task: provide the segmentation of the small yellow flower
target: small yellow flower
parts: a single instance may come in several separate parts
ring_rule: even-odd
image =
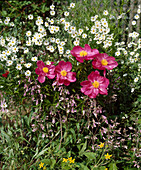
[[[104,146],[104,143],[100,143],[100,145],[97,145],[101,148],[105,147]]]
[[[105,170],[108,170],[108,168],[105,168]]]
[[[62,162],[67,162],[69,160],[65,158],[64,157]]]
[[[72,157],[68,158],[69,161],[73,160],[72,159]]]
[[[44,164],[44,163],[41,162],[39,165],[40,168],[42,168]]]
[[[71,160],[70,161],[69,163],[74,163],[75,159]]]
[[[44,167],[43,170],[46,170],[46,167]]]
[[[107,152],[107,155],[103,155],[105,156],[105,159],[111,159],[109,158],[113,155],[109,155]]]

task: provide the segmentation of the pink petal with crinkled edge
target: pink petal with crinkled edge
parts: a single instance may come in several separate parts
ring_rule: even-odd
[[[85,49],[80,46],[74,46],[76,47],[72,47],[74,48],[70,51],[73,56],[76,57],[77,57],[82,50],[83,50]]]
[[[91,98],[96,98],[96,95],[92,93],[88,96]]]
[[[86,57],[76,57],[76,60],[80,62],[81,63],[83,63],[85,58]]]
[[[55,68],[55,74],[60,74],[60,73],[62,69],[61,66],[60,68],[58,64]]]
[[[45,76],[41,75],[39,75],[38,80],[40,83],[44,83],[45,81]]]
[[[67,80],[71,82],[75,82],[76,80],[76,76],[75,78],[76,74],[75,72],[68,72],[67,75]]]
[[[84,51],[89,52],[91,52],[91,47],[87,44],[85,44]]]
[[[54,75],[49,74],[49,75],[46,76],[50,79],[52,79],[56,76]]]
[[[63,79],[59,79],[57,85],[63,85],[64,81]]]
[[[43,61],[38,60],[37,62],[37,66],[40,68],[46,67],[45,66],[45,65]]]
[[[105,81],[104,77],[100,76],[97,76],[95,80],[96,81],[100,82],[99,83],[99,84],[103,84]]]
[[[64,85],[69,86],[70,84],[71,83],[67,80],[64,80]]]
[[[86,95],[90,95],[92,93],[92,89],[88,89],[84,91],[85,96]]]
[[[81,89],[82,94],[83,93],[89,89],[89,86],[83,86]]]
[[[35,72],[38,76],[41,72],[42,71],[38,68],[37,69],[36,67]]]
[[[47,67],[49,69],[55,69],[55,66],[53,65],[48,65],[44,66]]]
[[[93,88],[92,90],[94,90],[91,92],[97,96],[99,92],[99,89],[94,87]]]
[[[85,58],[85,60],[93,60],[98,53],[99,55],[99,51],[96,49],[92,49],[91,52],[89,52]]]
[[[107,90],[103,84],[103,86],[101,85],[99,89],[99,93],[103,95],[107,95],[107,93],[108,95]]]
[[[60,61],[58,65],[58,66],[62,71],[65,64],[65,61]]]
[[[71,71],[72,67],[72,64],[69,62],[67,62],[62,66],[63,70],[64,70],[68,72]]]
[[[61,76],[61,75],[57,73],[56,76],[56,80],[59,80]]]
[[[109,79],[105,78],[104,78],[106,86],[106,89],[108,87],[109,83]]]
[[[88,80],[92,82],[94,81],[95,77],[100,75],[101,74],[97,71],[94,72],[93,70],[88,76]]]
[[[82,86],[86,86],[91,85],[91,82],[87,80],[84,81],[79,84]]]
[[[118,64],[116,61],[111,60],[108,64],[109,65],[105,66],[106,69],[111,70],[119,65]]]

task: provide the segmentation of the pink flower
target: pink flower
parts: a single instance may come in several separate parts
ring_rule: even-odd
[[[109,56],[105,53],[101,54],[100,53],[96,55],[95,58],[97,58],[93,60],[92,64],[94,69],[105,70],[106,69],[111,70],[116,67],[117,67],[118,63],[116,62],[114,57]]]
[[[76,77],[76,73],[74,72],[70,72],[72,68],[72,64],[69,62],[60,61],[58,65],[56,66],[55,71],[55,72],[57,76],[56,81],[57,81],[57,85],[63,85],[63,84],[67,86],[71,83],[69,82],[75,82],[76,80],[75,75]]]
[[[71,50],[71,54],[75,57],[76,57],[76,60],[82,63],[83,63],[85,58],[85,60],[89,60],[94,59],[94,56],[100,52],[96,49],[91,49],[91,47],[87,44],[86,43],[84,48],[80,47],[82,46],[77,46],[73,47],[73,50]]]
[[[40,83],[44,83],[45,81],[45,77],[46,75],[49,79],[53,79],[55,76],[55,72],[54,74],[55,68],[55,66],[51,64],[53,64],[53,63],[52,61],[50,65],[45,65],[43,61],[37,61],[37,65],[39,67],[35,69],[35,73],[39,75],[38,80]]]
[[[83,87],[81,88],[81,92],[85,94],[86,95],[87,95],[91,98],[96,98],[96,97],[99,93],[103,95],[107,95],[108,93],[107,94],[107,89],[105,88],[107,88],[109,84],[109,80],[106,78],[99,75],[101,74],[97,71],[94,72],[94,71],[89,75],[88,76],[88,80],[84,81],[80,83]]]

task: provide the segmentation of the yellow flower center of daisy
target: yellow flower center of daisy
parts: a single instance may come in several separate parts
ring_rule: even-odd
[[[99,86],[99,82],[97,81],[95,81],[91,84],[96,88],[100,87]]]
[[[62,70],[61,73],[62,76],[66,76],[67,74],[68,73],[64,70]]]
[[[107,66],[108,63],[106,59],[103,59],[101,62],[102,65]]]
[[[81,57],[85,57],[87,54],[87,52],[85,51],[81,51],[80,54]]]
[[[49,69],[46,67],[44,67],[43,70],[45,73],[48,73]]]

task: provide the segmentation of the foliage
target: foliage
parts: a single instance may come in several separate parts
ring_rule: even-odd
[[[125,11],[121,6],[128,5],[129,1],[122,1],[119,7],[109,8],[110,0],[98,1],[90,1],[86,0],[73,2],[71,1],[31,1],[11,1],[0,2],[2,8],[0,22],[1,33],[0,40],[0,92],[1,97],[0,114],[0,163],[1,169],[81,169],[101,170],[110,169],[135,169],[140,168],[140,128],[140,91],[140,43],[139,32],[132,31],[133,33],[125,31],[126,35],[122,35],[123,29],[123,24],[128,21],[129,10]],[[85,44],[89,44],[92,49],[98,49],[100,53],[106,53],[110,56],[114,57],[118,63],[118,67],[107,71],[106,76],[109,80],[108,95],[98,95],[96,99],[92,99],[82,93],[80,83],[85,80],[90,73],[95,70],[92,66],[92,61],[84,61],[84,63],[79,63],[70,53],[74,46],[80,45],[83,48]],[[69,86],[63,85],[59,86],[54,83],[54,79],[48,79],[43,83],[38,82],[38,76],[35,71],[39,59],[47,64],[53,61],[55,66],[62,60],[71,62],[72,66],[72,72],[76,72],[76,82],[71,82]],[[139,5],[134,20],[138,20],[138,14],[141,14]],[[107,160],[105,154],[113,155]],[[133,25],[133,31],[137,25]],[[8,71],[8,75],[2,76]],[[103,75],[103,71],[100,71],[100,75]]]

